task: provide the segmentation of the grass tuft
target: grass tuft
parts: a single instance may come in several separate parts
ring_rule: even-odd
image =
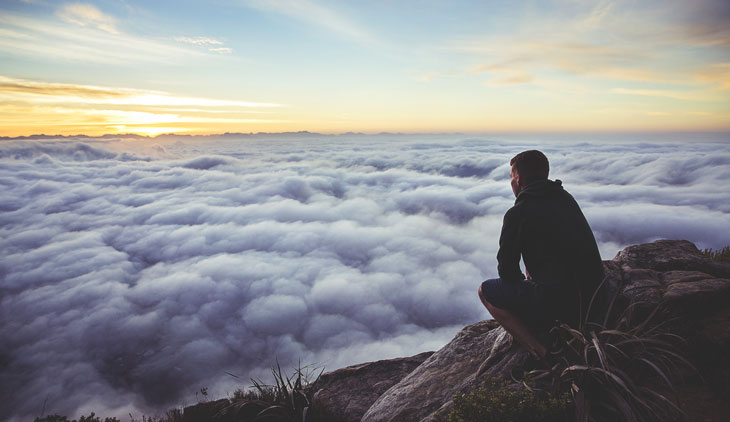
[[[245,416],[252,422],[273,420],[285,422],[292,421],[300,422],[309,420],[312,409],[313,393],[309,387],[320,377],[324,369],[319,370],[310,366],[302,367],[300,363],[292,375],[288,376],[283,372],[277,360],[276,365],[272,370],[274,384],[266,384],[260,380],[251,379],[252,385],[248,390],[238,390],[234,392],[231,404],[225,407],[221,413],[236,418],[241,418]]]
[[[730,263],[730,246],[725,246],[724,248],[716,250],[710,249],[712,248],[705,249],[701,252],[703,255],[713,260],[721,262]]]
[[[56,414],[52,415],[48,415],[44,417],[39,417],[35,418],[34,422],[121,422],[116,418],[111,418],[107,417],[102,420],[100,417],[96,416],[94,412],[92,412],[87,416],[82,416],[77,420],[68,421],[67,416],[61,416]]]

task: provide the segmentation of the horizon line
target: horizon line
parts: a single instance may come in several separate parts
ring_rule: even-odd
[[[551,135],[611,135],[644,134],[700,134],[709,135],[713,134],[720,135],[725,134],[730,136],[730,128],[721,130],[603,130],[592,131],[578,130],[536,130],[514,131],[470,132],[392,132],[388,131],[368,132],[355,131],[337,132],[314,132],[306,130],[296,131],[268,132],[229,132],[207,133],[178,133],[172,132],[153,135],[146,135],[132,132],[122,133],[110,133],[99,135],[75,134],[66,135],[41,133],[37,134],[12,136],[0,136],[0,140],[20,140],[66,138],[81,138],[98,139],[123,137],[128,138],[139,138],[152,139],[176,136],[181,137],[213,137],[282,135],[295,136],[326,136],[330,137],[347,136],[480,136],[507,135],[538,135],[542,134]]]

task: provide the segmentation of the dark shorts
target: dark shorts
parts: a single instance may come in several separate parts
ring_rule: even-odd
[[[553,312],[549,312],[550,307],[547,302],[550,300],[541,287],[531,280],[524,280],[516,282],[503,282],[500,278],[485,280],[481,286],[482,294],[485,299],[494,306],[498,308],[508,310],[520,318],[529,325],[537,329],[542,329],[550,327],[554,322]]]

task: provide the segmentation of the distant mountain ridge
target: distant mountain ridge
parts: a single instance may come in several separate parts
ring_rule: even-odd
[[[456,132],[452,133],[413,133],[391,132],[380,132],[371,134],[360,132],[347,132],[330,134],[306,131],[294,131],[290,132],[251,132],[247,133],[239,132],[228,132],[217,134],[203,134],[167,133],[151,136],[130,133],[108,134],[94,136],[82,134],[72,135],[58,135],[36,134],[32,135],[11,137],[5,136],[0,136],[0,140],[34,140],[78,138],[85,139],[107,139],[126,138],[149,139],[172,137],[201,138],[207,138],[214,137],[218,138],[243,137],[284,137],[288,138],[309,137],[354,137],[401,136],[465,136],[465,134]]]

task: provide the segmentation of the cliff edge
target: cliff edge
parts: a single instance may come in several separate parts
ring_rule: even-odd
[[[627,247],[612,260],[604,262],[606,278],[602,294],[604,299],[594,314],[618,315],[630,306],[635,313],[648,312],[660,305],[662,317],[671,320],[672,331],[686,339],[686,354],[699,373],[690,376],[685,385],[677,386],[681,406],[691,420],[715,421],[730,420],[730,409],[726,400],[730,387],[730,365],[727,358],[730,354],[730,264],[713,261],[704,256],[691,242],[679,240],[660,240],[655,242]],[[403,366],[401,372],[391,372],[388,379],[393,385],[366,406],[365,396],[347,388],[348,384],[359,383],[373,384],[372,378],[381,379],[380,371],[361,370],[354,372],[348,367],[324,375],[326,382],[316,384],[318,405],[326,408],[339,420],[348,422],[433,421],[435,413],[446,414],[453,407],[452,398],[455,394],[473,391],[485,385],[487,377],[477,377],[476,372],[485,361],[488,376],[509,379],[511,369],[527,359],[527,352],[520,346],[492,319],[465,327],[450,343],[429,356],[421,355],[413,358],[426,359],[413,369]],[[389,361],[380,361],[379,367],[387,366]]]
[[[613,320],[624,318],[628,309],[639,320],[650,313],[670,327],[669,331],[685,339],[682,352],[696,369],[684,369],[682,385],[675,385],[679,405],[690,421],[730,421],[730,362],[730,264],[710,260],[690,242],[681,240],[659,240],[654,242],[626,247],[613,260],[603,262],[606,277],[591,313],[594,318]],[[313,392],[313,406],[319,414],[328,414],[327,421],[358,422],[434,421],[436,412],[445,416],[454,406],[452,399],[455,394],[473,392],[495,378],[510,381],[512,369],[525,362],[529,355],[495,320],[486,320],[464,327],[447,346],[435,352],[422,353],[412,357],[364,363],[323,374],[311,388]],[[247,418],[241,411],[234,414],[228,412],[224,418],[217,418],[215,408],[225,408],[229,401],[225,400],[185,408],[185,422],[212,421],[241,422],[252,420],[256,413]],[[485,370],[481,376],[476,375],[482,364]],[[518,384],[512,384],[512,388],[520,388]]]

